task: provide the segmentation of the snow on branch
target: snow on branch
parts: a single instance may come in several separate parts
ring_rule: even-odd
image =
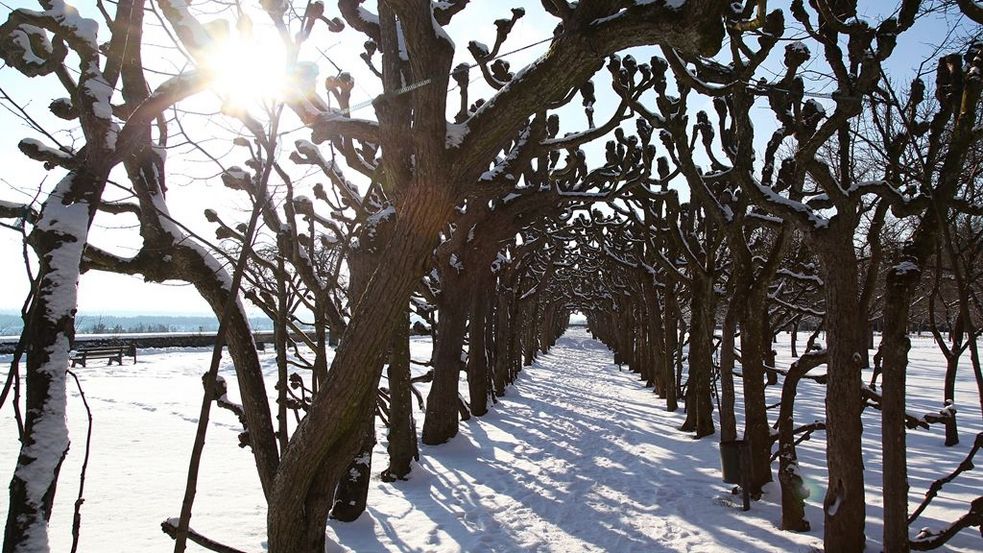
[[[188,4],[183,0],[160,0],[159,4],[164,16],[174,29],[178,37],[182,42],[196,58],[212,44],[212,37],[201,23],[190,13]]]
[[[35,139],[22,139],[18,144],[20,151],[30,158],[43,163],[46,170],[50,170],[56,167],[61,167],[71,169],[77,166],[75,152],[62,150],[62,149],[50,147]]]

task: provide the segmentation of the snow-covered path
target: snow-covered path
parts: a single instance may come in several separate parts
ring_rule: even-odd
[[[573,329],[561,338],[557,346],[521,374],[519,381],[487,416],[462,424],[462,434],[446,445],[424,448],[422,461],[408,482],[372,488],[369,515],[352,524],[331,523],[339,549],[413,551],[808,551],[820,543],[815,536],[778,533],[771,520],[777,519],[777,507],[764,502],[749,513],[741,512],[715,469],[716,447],[714,438],[696,441],[675,428],[682,423],[683,413],[668,414],[652,391],[641,387],[633,374],[618,371],[607,348],[588,337],[582,329]]]
[[[801,535],[777,530],[779,487],[770,483],[763,498],[745,514],[720,478],[717,435],[695,441],[678,429],[685,413],[665,413],[664,402],[639,383],[636,376],[612,364],[612,354],[580,328],[571,328],[551,351],[522,372],[518,381],[486,416],[461,423],[461,434],[446,445],[424,448],[408,482],[385,483],[377,476],[385,466],[385,429],[379,427],[367,513],[354,523],[328,523],[328,551],[370,552],[601,551],[676,552],[808,552],[821,547],[826,437],[820,433],[798,447],[803,474],[812,493],[805,510],[814,530]],[[201,373],[207,368],[211,351],[203,349],[141,349],[138,363],[118,366],[93,365],[78,372],[94,415],[92,451],[86,482],[80,550],[95,553],[124,551],[167,552],[174,543],[160,532],[160,521],[178,515],[201,396]],[[213,409],[192,526],[205,535],[251,553],[263,552],[266,538],[266,508],[249,450],[237,448],[239,427],[231,412]],[[954,448],[942,447],[942,429],[914,430],[908,433],[910,509],[917,505],[931,481],[956,468],[983,427],[972,370],[961,370],[956,387],[962,443]],[[64,464],[50,529],[53,552],[69,550],[73,506],[87,425],[75,386],[69,388],[68,409],[72,446]],[[908,410],[920,414],[938,409],[944,364],[931,339],[914,337],[909,375]],[[868,550],[878,552],[881,530],[880,413],[870,408],[863,414]],[[983,472],[971,471],[949,484],[914,526],[939,528],[964,513],[983,485]],[[803,381],[796,404],[797,423],[824,418],[824,387]],[[0,420],[0,481],[8,481],[16,458],[16,429],[7,409]],[[953,552],[981,551],[979,533],[963,530],[943,550]],[[275,362],[273,351],[260,352],[269,393],[274,393]],[[411,343],[414,360],[430,359],[431,339],[417,336]],[[233,398],[238,396],[234,373],[227,356],[221,367]],[[787,334],[777,346],[780,367],[788,367]],[[768,387],[768,404],[778,401],[778,386]],[[741,395],[738,389],[738,428],[742,428]],[[0,498],[0,520],[5,520],[7,503]],[[418,426],[424,413],[416,411]]]

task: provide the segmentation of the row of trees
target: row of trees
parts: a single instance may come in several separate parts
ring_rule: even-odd
[[[926,269],[957,275],[954,286],[937,276],[928,299],[952,310],[950,348],[975,350],[980,311],[975,292],[980,138],[978,111],[983,55],[978,42],[939,60],[934,82],[897,86],[884,76],[898,41],[928,9],[950,9],[983,22],[977,3],[961,1],[955,6],[904,0],[894,13],[871,23],[858,19],[856,2],[824,0],[769,10],[768,2],[542,2],[543,13],[557,22],[547,51],[519,72],[503,57],[522,8],[495,22],[495,44],[470,43],[463,63],[445,29],[468,14],[468,1],[385,0],[372,12],[356,0],[340,0],[333,20],[322,3],[261,2],[260,14],[282,39],[297,86],[260,116],[238,108],[225,111],[244,131],[228,145],[242,166],[222,167],[221,182],[251,206],[248,215],[204,211],[223,247],[215,248],[170,214],[167,191],[169,134],[187,115],[164,113],[210,85],[207,58],[222,36],[179,0],[159,0],[156,11],[140,0],[120,0],[114,13],[102,12],[111,40],[99,45],[96,24],[59,2],[41,0],[42,11],[14,10],[0,29],[3,60],[23,74],[56,78],[68,96],[51,104],[52,114],[77,124],[86,142],[76,149],[29,139],[20,143],[25,155],[66,173],[38,208],[4,203],[1,215],[22,220],[38,262],[21,342],[25,368],[16,356],[2,397],[25,381],[22,445],[11,487],[4,551],[43,549],[61,463],[69,444],[64,418],[66,376],[80,272],[101,270],[191,283],[221,319],[220,336],[235,364],[242,405],[218,402],[239,414],[267,502],[270,551],[323,551],[326,518],[353,520],[365,509],[377,415],[389,426],[387,480],[405,479],[419,453],[412,401],[424,404],[422,442],[436,445],[455,437],[461,419],[485,414],[523,366],[554,343],[574,309],[587,313],[592,330],[664,398],[670,411],[685,401],[687,430],[699,437],[714,434],[712,389],[719,378],[721,440],[737,438],[735,377],[740,366],[753,493],[772,478],[773,438],[764,387],[780,380],[770,343],[775,331],[804,323],[826,330],[825,348],[812,337],[785,378],[776,427],[784,529],[807,530],[794,445],[803,432],[827,430],[828,477],[824,541],[829,551],[862,551],[865,521],[860,418],[866,403],[881,408],[885,441],[885,549],[900,552],[910,548],[904,440],[906,425],[928,423],[904,411],[908,311]],[[316,36],[353,30],[365,39],[362,59],[383,93],[374,100],[375,120],[353,117],[354,77],[344,72],[315,84],[297,57]],[[186,71],[152,87],[143,62],[149,12],[160,16],[197,71]],[[209,406],[220,394],[217,351],[206,381],[200,426],[179,522],[168,526],[180,551],[188,538],[212,543],[188,531]],[[96,215],[136,215],[143,247],[126,258],[94,244],[87,234]],[[807,429],[793,426],[795,382],[826,363],[827,419]],[[274,321],[278,377],[272,407],[241,295]],[[862,384],[871,316],[880,309],[882,388]],[[429,362],[409,357],[410,325],[435,337]],[[132,200],[106,201],[110,172],[120,166]],[[815,69],[836,93],[821,102],[805,91]],[[645,44],[659,47],[645,64],[620,51]],[[284,129],[295,124],[310,130],[310,139],[283,144]],[[778,125],[756,140],[761,102]],[[420,379],[433,379],[425,403],[412,385]],[[249,28],[250,14],[236,7],[237,28]],[[598,140],[607,140],[602,157],[586,154]],[[468,398],[458,392],[461,372],[467,376]],[[429,365],[427,375],[413,377],[413,364]],[[583,105],[585,125],[575,125],[577,103]],[[958,304],[938,299],[956,290]],[[945,541],[924,535],[915,544]]]

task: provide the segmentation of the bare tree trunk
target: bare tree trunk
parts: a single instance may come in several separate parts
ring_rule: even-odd
[[[793,358],[798,357],[797,348],[797,344],[798,334],[800,323],[800,319],[795,317],[790,333],[790,354]]]
[[[737,439],[737,435],[735,411],[735,388],[733,371],[735,366],[735,336],[737,329],[738,312],[741,308],[740,299],[733,297],[729,306],[723,322],[720,349],[720,379],[721,383],[720,410],[721,442],[729,442]]]
[[[288,441],[288,413],[287,404],[288,378],[287,347],[288,331],[287,327],[288,319],[288,307],[287,276],[283,257],[279,256],[276,277],[277,297],[277,306],[276,319],[274,323],[274,339],[278,378],[277,385],[277,435],[281,453],[286,449]]]
[[[667,362],[664,327],[664,317],[660,303],[658,293],[654,286],[647,286],[646,296],[652,316],[652,320],[649,326],[649,339],[651,346],[652,368],[656,385],[656,390],[661,398],[668,400],[669,394],[674,385],[674,381],[672,377],[671,364]]]
[[[863,363],[862,350],[866,347],[864,334],[866,315],[857,309],[859,295],[852,233],[840,232],[818,248],[823,263],[827,310],[828,380],[826,395],[827,430],[827,462],[829,478],[824,504],[825,523],[824,532],[824,545],[826,550],[847,553],[861,553],[864,548],[865,501],[861,439],[862,430],[861,415],[863,408],[860,386],[860,370]]]
[[[537,333],[537,339],[539,352],[545,354],[551,346],[551,333],[554,322],[554,310],[552,307],[543,305],[542,314],[540,321],[540,326]]]
[[[777,353],[774,348],[776,337],[771,325],[769,309],[766,299],[764,298],[753,302],[759,310],[759,319],[761,327],[761,349],[762,369],[765,373],[767,385],[777,385],[778,381],[778,374],[774,369],[776,362],[776,357]]]
[[[468,310],[468,291],[463,283],[459,286],[449,279],[443,283],[444,287],[438,300],[438,317],[434,342],[433,360],[434,378],[428,397],[422,435],[423,444],[434,445],[443,444],[458,434],[458,416],[459,377],[462,367],[463,345],[466,333]]]
[[[509,378],[510,348],[512,330],[509,317],[509,301],[506,294],[500,294],[495,311],[495,333],[494,346],[496,350],[494,368],[494,394],[500,397],[504,395]]]
[[[910,343],[907,333],[911,291],[918,283],[920,272],[894,267],[887,275],[883,314],[884,322],[881,350],[883,354],[881,407],[882,415],[883,492],[884,508],[884,546],[886,551],[909,552],[908,523],[908,493],[905,406],[906,373]]]
[[[335,490],[332,508],[330,514],[331,518],[346,522],[351,522],[357,519],[364,511],[367,505],[367,497],[371,474],[371,466],[372,452],[376,443],[374,423],[375,417],[374,403],[371,409],[363,415],[364,419],[361,430],[362,435],[360,447],[357,453],[346,469]]]
[[[530,304],[524,311],[526,315],[523,319],[524,336],[523,337],[523,362],[525,366],[531,365],[535,359],[538,348],[538,338],[539,334],[538,329],[540,322],[542,306],[538,299],[534,298],[529,300]]]
[[[699,274],[693,278],[691,305],[690,343],[688,369],[688,384],[686,396],[686,405],[687,417],[680,430],[695,432],[697,438],[712,435],[715,431],[712,416],[712,402],[710,393],[710,382],[712,371],[712,337],[714,329],[712,279],[708,276]]]
[[[978,390],[978,398],[981,407],[981,411],[983,411],[983,368],[981,368],[981,362],[978,345],[978,334],[975,334],[971,337],[969,347],[970,347],[971,361],[974,371],[974,375]]]
[[[523,311],[517,297],[513,294],[513,298],[509,305],[510,334],[509,353],[508,357],[510,370],[509,371],[508,383],[513,383],[522,367],[522,340],[523,324],[520,318]]]
[[[270,553],[322,553],[324,548],[324,528],[334,486],[359,448],[362,437],[358,431],[361,415],[374,407],[377,385],[396,323],[408,303],[412,292],[428,269],[435,238],[450,215],[454,205],[446,182],[434,187],[420,185],[410,191],[410,197],[404,199],[405,208],[399,209],[392,239],[380,257],[380,262],[357,305],[321,392],[314,400],[310,411],[295,432],[284,456],[270,498],[268,517]]]
[[[639,312],[638,325],[636,337],[638,365],[640,377],[644,382],[645,387],[654,387],[655,383],[650,360],[652,352],[652,347],[649,341],[649,329],[651,325],[651,318],[644,303],[639,301],[638,306]]]
[[[471,302],[471,319],[469,325],[469,350],[467,364],[467,374],[469,390],[469,402],[472,414],[476,416],[482,416],[488,412],[489,378],[489,362],[487,336],[487,328],[491,323],[489,312],[488,287],[486,282],[473,286]]]
[[[679,387],[678,380],[681,374],[677,372],[676,361],[678,354],[679,344],[678,339],[679,307],[673,291],[667,290],[664,294],[666,310],[664,315],[665,357],[665,363],[664,367],[666,371],[667,389],[666,407],[668,412],[675,412],[678,408],[678,397]]]
[[[810,524],[805,518],[805,500],[809,495],[809,490],[805,486],[797,461],[794,430],[794,404],[799,381],[806,373],[826,360],[826,353],[808,352],[802,358],[793,363],[785,377],[783,384],[778,422],[779,442],[778,452],[779,460],[779,480],[781,488],[782,522],[780,527],[784,530],[801,532],[810,530]]]
[[[324,303],[327,299],[324,294],[319,293],[315,295],[314,310],[315,356],[312,373],[312,390],[316,394],[321,384],[327,376],[328,367],[327,356],[327,322]]]
[[[961,306],[954,322],[948,330],[950,343],[946,343],[935,317],[935,299],[940,291],[942,280],[942,262],[941,253],[937,251],[936,258],[935,279],[928,303],[932,334],[940,351],[946,359],[946,368],[944,378],[943,405],[955,404],[955,385],[959,361],[965,346],[963,342],[964,337],[966,320],[965,313]],[[951,446],[959,444],[958,429],[954,421],[945,425],[945,446]]]
[[[963,348],[961,332],[957,332],[953,340],[952,348],[950,354],[946,355],[946,369],[944,379],[944,405],[955,404],[955,384],[961,352]],[[954,446],[959,444],[958,426],[954,422],[945,426],[945,446]]]
[[[750,471],[749,493],[759,495],[763,486],[772,480],[770,458],[771,442],[766,408],[765,387],[765,353],[761,347],[771,347],[766,322],[761,319],[760,314],[766,307],[766,288],[755,287],[750,293],[750,297],[741,322],[741,349],[746,433],[744,437],[748,440]]]
[[[390,395],[390,424],[388,438],[389,467],[382,472],[383,481],[404,480],[410,473],[412,460],[419,460],[419,452],[412,404],[409,337],[409,320],[408,311],[401,316],[402,320],[396,328],[392,341],[390,361],[388,368],[388,375]]]

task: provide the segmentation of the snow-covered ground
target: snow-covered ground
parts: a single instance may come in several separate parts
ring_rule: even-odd
[[[633,376],[611,364],[611,353],[576,327],[546,356],[524,370],[518,382],[487,416],[462,424],[461,436],[442,446],[422,448],[422,458],[409,481],[387,484],[374,477],[367,513],[353,524],[329,523],[328,550],[381,551],[811,551],[821,547],[822,526],[821,505],[825,477],[822,434],[799,446],[803,472],[813,491],[806,513],[814,529],[806,534],[784,533],[775,528],[780,515],[777,484],[746,514],[721,480],[715,437],[696,441],[677,430],[684,413],[666,414],[662,403]],[[206,369],[211,351],[203,350],[141,350],[135,367],[128,358],[123,367],[95,365],[77,370],[95,417],[91,458],[86,483],[80,551],[170,551],[173,543],[159,529],[160,521],[178,515],[201,396],[200,376]],[[192,526],[208,536],[248,551],[262,551],[265,538],[265,505],[248,451],[237,448],[238,425],[230,413],[214,408]],[[931,481],[956,467],[983,426],[974,382],[967,359],[956,391],[962,443],[955,448],[942,447],[942,428],[908,433],[912,509]],[[67,551],[71,540],[71,519],[85,439],[85,417],[77,392],[71,390],[69,413],[73,444],[63,469],[51,530],[53,551]],[[942,361],[929,338],[915,339],[909,376],[909,410],[918,413],[938,410],[941,400]],[[879,413],[868,409],[864,418],[869,550],[879,551],[880,518]],[[965,474],[944,489],[916,526],[938,526],[964,512],[983,487],[983,475],[978,471]],[[0,426],[0,480],[8,481],[16,456],[16,431],[7,405]],[[823,416],[823,388],[803,380],[797,400],[797,421],[808,422]],[[975,530],[964,530],[945,551],[983,551],[983,541]],[[374,475],[384,468],[385,430],[380,430]],[[413,358],[429,359],[430,342],[414,338]],[[261,353],[270,384],[275,372],[271,352]],[[222,371],[235,395],[235,378],[227,359]],[[779,343],[780,362],[788,364],[788,347]],[[768,401],[777,401],[778,387],[771,387]],[[5,493],[0,518],[6,518]]]

